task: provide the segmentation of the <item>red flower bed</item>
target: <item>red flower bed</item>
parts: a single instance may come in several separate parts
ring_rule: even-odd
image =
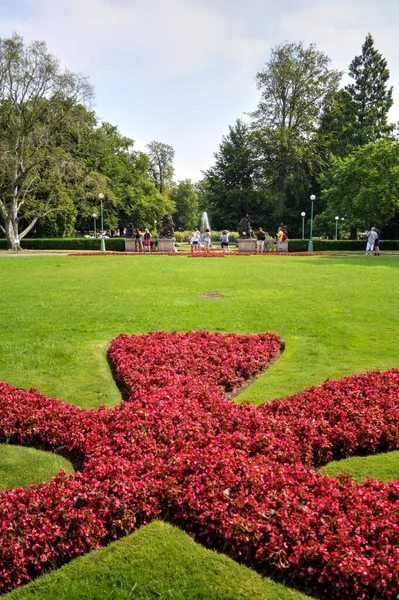
[[[177,252],[128,252],[106,251],[98,251],[92,252],[89,251],[85,252],[76,252],[68,253],[68,256],[98,256],[107,255],[130,256],[144,256],[164,255],[171,256],[182,255]]]
[[[278,356],[282,344],[274,333],[249,336],[212,334],[201,331],[184,334],[159,332],[140,336],[120,335],[110,346],[109,357],[128,402],[115,409],[83,410],[45,397],[34,391],[25,392],[0,383],[0,440],[52,449],[71,457],[80,470],[67,479],[62,473],[49,483],[0,493],[0,582],[4,590],[18,585],[49,567],[56,567],[75,556],[132,531],[157,516],[182,526],[204,544],[220,550],[266,574],[309,585],[324,598],[396,598],[399,592],[399,482],[385,484],[369,480],[360,486],[344,476],[333,480],[313,470],[333,458],[391,450],[399,447],[399,370],[370,373],[325,383],[301,394],[255,408],[247,404],[236,405],[225,398],[259,373]]]
[[[195,258],[198,257],[204,258],[202,257],[215,258],[224,258],[225,254],[221,252],[206,253],[206,252],[197,252],[195,253],[191,253],[187,254],[187,257]]]
[[[237,255],[242,256],[256,256],[254,255],[263,256],[343,256],[337,253],[327,252],[282,252],[272,251],[270,252],[265,252],[261,253],[253,252],[238,252]]]

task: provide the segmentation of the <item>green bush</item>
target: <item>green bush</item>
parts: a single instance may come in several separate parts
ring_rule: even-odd
[[[79,250],[100,250],[100,239],[82,238],[51,238],[47,239],[33,238],[23,238],[21,241],[21,248],[24,250],[68,250],[72,251]],[[110,238],[105,240],[106,251],[124,251],[125,247],[124,238]],[[4,248],[6,248],[6,240],[1,240],[4,244]]]
[[[366,241],[364,240],[336,240],[314,239],[313,242],[313,247],[314,251],[328,251],[332,252],[337,251],[365,251]],[[308,240],[296,239],[293,240],[289,239],[289,252],[300,252],[307,251],[308,245]],[[393,251],[391,250],[399,251],[399,240],[382,240],[380,244],[381,251]]]

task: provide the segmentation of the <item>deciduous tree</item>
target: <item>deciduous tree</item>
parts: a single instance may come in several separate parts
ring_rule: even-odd
[[[277,216],[283,216],[289,190],[289,183],[294,178],[298,178],[298,170],[306,172],[310,182],[319,160],[319,155],[315,147],[315,137],[326,101],[337,89],[341,75],[338,71],[330,68],[330,59],[326,54],[320,51],[312,44],[307,48],[300,42],[278,45],[272,50],[271,57],[264,69],[257,74],[256,78],[261,97],[256,110],[252,113],[253,127],[258,132],[258,136],[264,174],[263,179],[267,182],[268,190],[273,191],[278,201]]]
[[[57,147],[57,137],[66,125],[68,113],[79,103],[88,103],[92,96],[92,89],[85,77],[61,69],[58,60],[48,52],[45,43],[36,41],[26,47],[21,36],[14,34],[11,39],[0,39],[0,230],[6,235],[8,247],[13,247],[16,239],[21,239],[28,234],[40,218],[55,210],[56,185],[71,168],[70,155]]]
[[[162,142],[152,141],[147,145],[150,162],[151,170],[156,186],[161,193],[165,193],[167,189],[171,185],[174,172],[173,162],[175,153],[173,147]]]
[[[176,228],[186,231],[197,227],[199,223],[199,197],[195,187],[190,179],[185,179],[172,188],[171,193],[171,198],[175,203],[175,212],[173,216]]]
[[[399,214],[399,142],[388,140],[381,140],[360,147],[345,158],[333,158],[331,169],[323,178],[323,194],[327,200],[329,206],[336,214],[345,216],[345,221],[353,227],[364,229],[372,225],[381,226]]]

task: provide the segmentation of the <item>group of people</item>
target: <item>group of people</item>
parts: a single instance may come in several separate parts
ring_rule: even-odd
[[[379,241],[380,231],[375,227],[371,227],[371,229],[367,232],[366,255],[371,255],[374,251],[374,255],[380,255]]]
[[[288,240],[287,229],[285,225],[281,224],[278,228],[276,235],[276,239],[271,241],[276,241],[277,247],[277,251],[281,252],[288,251]],[[256,234],[257,242],[257,253],[263,253],[266,239],[266,234],[260,226]]]
[[[139,229],[135,229],[135,252],[150,252],[151,248],[151,234],[148,228],[145,228],[144,233]]]
[[[206,229],[202,237],[199,230],[194,231],[190,238],[191,254],[200,251],[202,245],[205,252],[208,252],[211,246],[211,237],[210,230]],[[287,233],[287,229],[285,225],[280,225],[276,235],[276,240],[277,246],[277,250],[281,252],[288,251],[287,244],[288,238]],[[256,234],[256,249],[257,253],[263,253],[266,239],[266,234],[260,226]],[[223,253],[229,252],[229,230],[223,230],[220,238],[220,242]]]
[[[207,227],[202,237],[199,230],[194,231],[189,241],[191,248],[191,253],[197,252],[201,250],[201,243],[205,252],[209,252],[212,244],[211,235],[210,231]],[[223,230],[220,239],[221,247],[224,253],[229,251],[229,230]]]
[[[201,242],[205,252],[209,252],[211,245],[211,234],[209,228],[206,228],[202,237],[199,230],[194,231],[189,241],[191,248],[191,253],[199,252],[201,249]]]

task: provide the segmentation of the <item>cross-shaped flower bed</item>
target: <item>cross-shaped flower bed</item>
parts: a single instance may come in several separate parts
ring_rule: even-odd
[[[325,598],[396,598],[399,592],[399,482],[384,483],[368,480],[360,486],[344,475],[335,480],[319,473],[314,469],[335,458],[392,450],[399,447],[399,369],[370,373],[328,382],[298,395],[258,407],[234,404],[226,398],[260,373],[277,357],[283,344],[275,334],[225,335],[200,331],[183,334],[158,332],[139,336],[121,335],[110,344],[109,357],[127,402],[115,409],[83,410],[46,397],[33,390],[27,392],[0,383],[0,441],[51,449],[72,459],[78,470],[69,478],[61,473],[48,483],[0,493],[0,586],[6,590],[25,582],[51,567],[57,567],[74,557],[128,533],[157,516],[181,526],[206,545],[226,553],[266,574],[304,584]]]

